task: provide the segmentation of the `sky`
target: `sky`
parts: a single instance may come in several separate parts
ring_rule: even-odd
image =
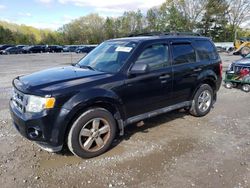
[[[0,0],[0,20],[7,21],[12,23],[23,24],[33,26],[37,28],[47,28],[55,30],[74,19],[87,15],[91,13],[97,13],[101,16],[109,16],[116,17],[122,15],[124,11],[136,10],[139,9],[144,12],[152,7],[161,5],[166,0]]]

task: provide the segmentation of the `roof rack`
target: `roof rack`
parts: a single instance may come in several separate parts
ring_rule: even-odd
[[[167,37],[167,35],[174,36],[182,36],[180,35],[185,36],[201,36],[201,34],[192,32],[149,32],[145,33],[138,33],[130,34],[128,37],[144,36],[162,36],[166,35]]]

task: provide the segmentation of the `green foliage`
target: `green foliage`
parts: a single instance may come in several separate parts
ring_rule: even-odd
[[[227,35],[228,35],[226,28],[227,28],[227,20],[226,15],[227,17],[228,4],[226,0],[208,0],[208,1],[205,7],[204,14],[200,23],[197,24],[197,27],[202,31],[201,33],[206,36],[213,38],[214,41],[227,41],[228,37]]]
[[[43,30],[34,28],[34,27],[23,25],[19,25],[6,22],[2,21],[0,21],[0,44],[49,44],[53,44],[62,43],[61,40],[61,36],[59,32],[53,31],[46,29]]]

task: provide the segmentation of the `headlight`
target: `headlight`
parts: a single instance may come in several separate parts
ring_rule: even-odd
[[[232,71],[232,69],[233,63],[231,63],[228,67],[227,71],[228,69],[228,71]]]
[[[28,102],[26,107],[26,111],[29,112],[40,112],[44,109],[49,109],[54,108],[55,102],[55,98],[47,98],[35,96],[30,96],[32,95],[28,96]]]

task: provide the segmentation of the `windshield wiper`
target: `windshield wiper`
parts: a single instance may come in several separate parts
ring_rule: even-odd
[[[92,67],[88,65],[84,65],[76,64],[76,66],[80,67],[78,68],[82,68],[86,69],[87,67],[87,69],[95,71],[96,70]]]

